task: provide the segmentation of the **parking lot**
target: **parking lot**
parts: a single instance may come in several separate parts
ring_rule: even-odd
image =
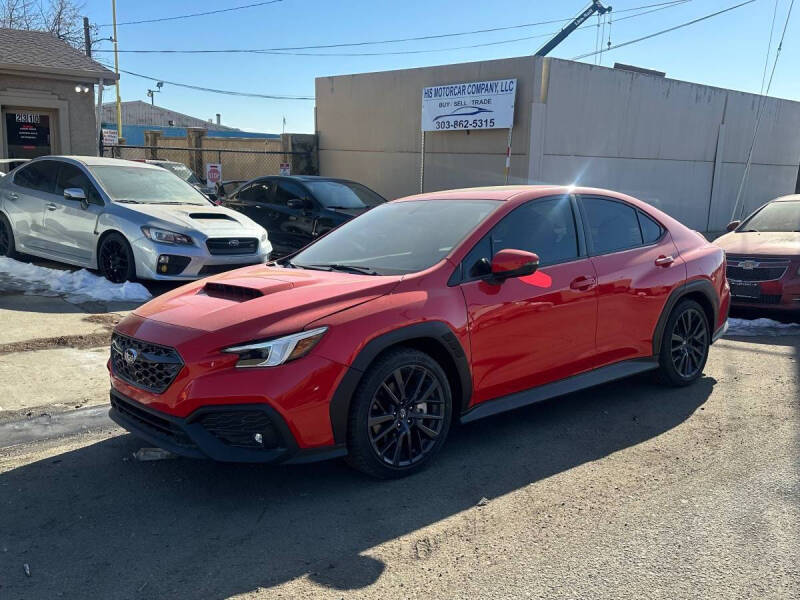
[[[400,481],[378,482],[353,472],[338,461],[285,467],[220,464],[182,459],[140,463],[131,456],[143,444],[107,421],[106,345],[111,325],[134,305],[71,302],[59,297],[21,295],[7,290],[0,300],[8,340],[0,348],[0,386],[4,391],[0,424],[0,594],[1,598],[309,597],[448,597],[797,598],[800,579],[800,355],[800,335],[728,336],[714,345],[702,379],[690,388],[666,389],[643,375],[456,428],[440,458],[426,472]],[[792,334],[792,328],[763,333]]]

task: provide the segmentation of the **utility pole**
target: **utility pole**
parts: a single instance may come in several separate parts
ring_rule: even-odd
[[[116,14],[116,0],[112,0],[112,12],[114,53],[115,61],[115,71],[117,75],[116,86],[116,103],[117,121],[118,137],[123,138],[122,129],[122,118],[119,75],[118,43]]]
[[[88,17],[83,17],[84,43],[85,41],[85,52],[87,57],[91,58],[92,54],[92,43],[90,33],[90,28],[89,21]]]

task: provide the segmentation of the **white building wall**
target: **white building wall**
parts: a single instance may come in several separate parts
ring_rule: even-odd
[[[320,78],[316,80],[316,107],[321,175],[358,179],[390,199],[419,191],[421,90],[424,86],[512,77],[518,78],[510,183],[579,184],[613,189],[642,198],[699,231],[720,231],[730,221],[761,98],[756,95],[577,62],[546,58],[525,57],[387,72]],[[775,197],[794,192],[800,167],[800,103],[767,97],[751,169],[743,195],[745,212]],[[425,191],[502,183],[506,131],[428,132],[425,147]]]
[[[544,59],[550,64],[541,70],[546,94],[542,106],[534,108],[534,117],[545,121],[534,128],[529,175],[531,182],[572,183],[614,189],[644,199],[697,230],[721,230],[730,219],[752,137],[760,96],[637,73],[554,59]],[[800,163],[800,103],[772,98],[766,98],[752,165],[742,196],[746,212],[779,195],[794,192]]]

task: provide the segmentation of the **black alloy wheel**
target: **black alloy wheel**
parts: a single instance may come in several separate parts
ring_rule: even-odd
[[[710,344],[710,333],[707,318],[701,306],[692,300],[684,300],[678,304],[668,320],[664,331],[660,356],[661,377],[666,383],[679,386],[688,384],[700,377],[707,360]]]
[[[403,477],[424,467],[443,445],[449,430],[452,408],[452,400],[449,382],[440,365],[428,354],[409,348],[397,348],[384,354],[370,366],[352,400],[348,430],[348,462],[356,468],[376,477],[385,478]]]
[[[411,365],[395,369],[374,393],[370,407],[368,424],[371,446],[380,460],[393,467],[407,467],[421,460],[434,448],[437,437],[441,434],[445,419],[443,391],[435,376],[423,366]]]
[[[676,321],[671,335],[670,346],[673,364],[677,372],[684,378],[690,378],[696,375],[703,366],[708,343],[707,336],[707,329],[704,316],[697,310],[692,308],[684,311]]]
[[[99,270],[105,278],[114,283],[122,283],[133,279],[135,275],[135,270],[133,254],[127,242],[121,235],[113,233],[104,239],[99,250],[98,262]]]
[[[15,253],[13,232],[12,231],[9,223],[4,216],[0,215],[0,256],[13,257]]]

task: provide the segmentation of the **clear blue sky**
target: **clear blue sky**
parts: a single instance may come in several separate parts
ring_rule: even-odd
[[[120,49],[268,48],[379,40],[475,30],[571,17],[588,4],[583,0],[506,0],[490,2],[483,0],[403,0],[284,0],[279,3],[215,15],[151,24],[121,26],[118,31]],[[173,81],[223,89],[270,94],[314,96],[314,77],[519,56],[535,52],[548,37],[476,48],[394,56],[358,56],[340,57],[251,55],[120,55],[120,68]],[[760,89],[774,0],[757,0],[750,5],[666,35],[614,51],[604,56],[603,65],[610,66],[616,61],[666,71],[668,77],[753,92]],[[205,119],[220,111],[224,124],[255,131],[280,132],[284,114],[289,132],[312,132],[314,101],[237,98],[165,85],[155,103]],[[736,4],[742,0],[693,0],[682,5],[612,24],[611,44],[623,42]],[[450,48],[547,34],[561,27],[552,25],[423,41],[348,48],[320,52],[378,52]],[[171,0],[167,2],[118,0],[117,21],[149,19],[243,5],[255,0]],[[800,100],[800,2],[796,4],[770,95]],[[595,28],[577,31],[550,55],[569,59],[595,49]],[[147,100],[146,89],[155,83],[122,74],[122,100]],[[111,0],[86,0],[83,10],[93,23],[111,23]],[[634,13],[619,10],[660,2],[656,0],[609,0],[620,18]],[[779,36],[791,0],[779,0],[775,36]],[[94,56],[111,63],[114,55],[100,52]],[[97,49],[111,49],[111,43],[98,43]],[[111,28],[103,27],[99,35],[110,36]],[[112,100],[114,91],[108,89],[104,100]]]

